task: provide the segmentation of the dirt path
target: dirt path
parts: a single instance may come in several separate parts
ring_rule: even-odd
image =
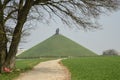
[[[16,79],[14,80],[70,80],[69,77],[69,73],[67,69],[63,66],[60,64],[60,59],[56,60],[54,60],[43,62],[42,62],[33,68],[34,69],[28,72],[24,73],[23,73]]]

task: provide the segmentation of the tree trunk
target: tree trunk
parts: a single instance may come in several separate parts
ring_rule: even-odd
[[[3,11],[3,7],[1,1],[0,2],[0,74],[2,72],[4,64],[6,58],[7,50],[7,41],[5,29],[4,24],[4,20],[3,22],[4,18]]]
[[[5,65],[11,69],[13,68],[15,63],[15,59],[18,47],[20,41],[21,35],[21,28],[18,28],[21,27],[22,27],[23,23],[22,24],[18,24],[18,27],[17,28],[19,29],[15,29],[13,36],[13,38],[10,46],[8,55],[6,60]]]
[[[15,27],[13,35],[12,40],[9,51],[5,64],[5,65],[11,69],[13,69],[15,64],[15,59],[18,47],[21,37],[22,31],[23,26],[27,19],[27,16],[31,7],[33,3],[33,1],[31,0],[26,0],[26,2],[22,9],[20,7],[20,10],[18,12],[18,21],[16,27]]]
[[[4,65],[5,60],[7,55],[7,47],[5,46],[7,46],[6,42],[6,38],[5,35],[0,34],[0,72],[1,72]]]

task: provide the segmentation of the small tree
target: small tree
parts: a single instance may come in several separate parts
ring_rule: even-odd
[[[103,53],[103,55],[110,55],[108,56],[115,55],[119,55],[119,54],[116,50],[112,49],[108,49],[110,50],[105,50]]]

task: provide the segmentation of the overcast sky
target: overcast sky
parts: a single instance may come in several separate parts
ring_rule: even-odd
[[[60,28],[60,33],[69,38],[80,44],[85,47],[97,53],[98,54],[102,54],[103,51],[109,49],[114,49],[118,51],[120,51],[120,35],[119,37],[120,33],[120,11],[116,11],[118,12],[110,13],[108,14],[110,15],[104,16],[106,15],[102,15],[99,20],[99,22],[102,26],[103,29],[102,30],[90,31],[84,32],[86,31],[75,29],[77,28],[69,28],[65,25],[64,25],[56,19],[56,24],[55,22],[51,22],[49,25],[47,24],[38,23],[36,28],[35,29],[31,31],[31,35],[26,39],[27,41],[27,43],[21,44],[20,47],[26,49],[30,48],[34,46],[42,41],[43,41],[51,36],[55,33],[56,28]]]

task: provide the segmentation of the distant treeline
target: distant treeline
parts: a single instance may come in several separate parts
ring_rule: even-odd
[[[31,57],[16,57],[16,59],[33,59],[46,58],[71,58],[84,57],[98,57],[98,55],[94,56],[43,56]],[[100,56],[99,55],[99,57],[100,57]]]

